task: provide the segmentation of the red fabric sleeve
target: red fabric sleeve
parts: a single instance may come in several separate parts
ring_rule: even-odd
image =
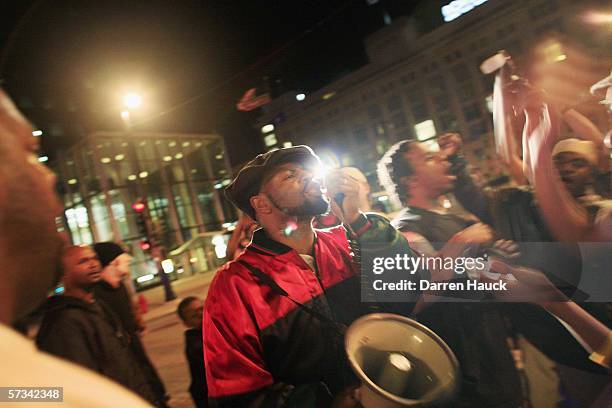
[[[236,274],[237,264],[230,263],[219,271],[209,290],[205,307],[203,330],[204,334],[205,366],[209,396],[213,398],[224,397],[252,392],[272,384],[273,380],[272,376],[265,368],[256,325],[252,317],[252,311],[248,304],[245,304],[246,294],[241,294],[240,286],[248,288],[247,284]]]

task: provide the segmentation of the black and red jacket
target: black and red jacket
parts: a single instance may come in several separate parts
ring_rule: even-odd
[[[326,230],[317,230],[314,249],[316,271],[312,270],[295,250],[270,239],[263,230],[256,231],[252,243],[238,259],[223,266],[218,272],[210,287],[205,307],[204,336],[207,380],[209,396],[221,406],[244,406],[249,405],[282,406],[298,399],[302,402],[310,401],[313,406],[322,406],[322,396],[336,393],[345,387],[357,382],[346,362],[342,336],[333,325],[308,313],[286,297],[281,296],[268,285],[264,284],[242,263],[246,263],[266,274],[295,300],[340,324],[349,325],[353,320],[369,311],[368,305],[360,301],[359,273],[353,261],[345,229],[341,226]],[[390,240],[389,245],[398,245],[408,249],[407,244],[382,217],[368,219],[363,218],[360,225],[352,227],[364,236],[369,235]]]

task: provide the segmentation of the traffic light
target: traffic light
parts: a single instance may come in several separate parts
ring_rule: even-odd
[[[148,251],[151,249],[151,245],[149,241],[147,240],[142,240],[139,245],[140,245],[141,250],[144,252]]]
[[[143,252],[149,251],[153,245],[151,243],[152,239],[149,224],[147,207],[145,203],[140,199],[131,205],[132,208],[136,214],[136,225],[139,233],[143,238],[140,243],[140,247]]]
[[[149,230],[147,222],[147,217],[146,204],[140,200],[132,204],[132,208],[136,214],[136,224],[138,231],[139,235],[143,236],[147,238],[149,237]]]
[[[146,209],[146,204],[139,200],[133,204],[132,205],[133,210],[137,213],[144,213]]]

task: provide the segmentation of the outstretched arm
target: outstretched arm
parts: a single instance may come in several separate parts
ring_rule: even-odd
[[[462,140],[460,135],[456,133],[448,133],[441,135],[438,139],[438,144],[442,153],[446,156],[451,165],[451,173],[457,177],[454,187],[453,193],[462,206],[468,211],[476,216],[487,224],[492,225],[493,221],[489,209],[489,200],[483,189],[477,186],[472,179],[467,170],[467,162],[463,156],[462,151]]]
[[[609,171],[609,160],[604,142],[604,136],[594,124],[586,117],[574,109],[569,109],[563,113],[563,119],[565,123],[567,123],[577,137],[594,143],[598,154],[598,164],[601,170],[605,171]]]
[[[494,279],[482,274],[481,281],[494,281],[498,279],[506,283],[508,290],[494,293],[496,297],[501,300],[533,303],[539,305],[562,321],[571,334],[581,343],[584,349],[591,354],[590,359],[598,364],[608,368],[612,368],[612,331],[571,300],[567,299],[548,279],[542,272],[529,268],[511,265],[493,256],[490,260],[490,270],[495,273],[500,273],[499,278]],[[507,279],[508,275],[511,275],[511,279]]]
[[[550,106],[544,104],[525,109],[526,119],[524,131],[524,142],[529,152],[526,169],[533,184],[538,204],[550,230],[558,240],[575,242],[589,240],[598,241],[606,239],[605,220],[600,220],[596,223],[592,222],[586,209],[572,197],[562,181],[552,159],[552,151],[558,137],[558,121]]]

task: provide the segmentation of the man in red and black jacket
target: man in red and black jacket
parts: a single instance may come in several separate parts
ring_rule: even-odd
[[[352,240],[368,251],[410,252],[407,242],[383,217],[360,213],[358,206],[358,183],[338,172],[327,179],[328,196],[337,198],[331,201],[332,210],[345,222],[346,227],[340,226],[326,230],[316,230],[311,226],[314,216],[327,212],[330,204],[322,194],[319,182],[313,179],[314,170],[320,165],[318,157],[307,146],[296,146],[259,155],[244,167],[226,191],[227,197],[239,208],[258,222],[261,228],[255,232],[252,242],[241,256],[220,269],[211,285],[206,302],[203,331],[209,396],[218,406],[305,406],[322,407],[340,403],[349,406],[356,402],[351,391],[358,382],[348,366],[343,345],[343,328],[360,316],[372,310],[360,300],[359,269],[354,260],[355,244],[351,250],[345,227],[351,231]],[[412,304],[402,304],[405,314],[409,313]]]

